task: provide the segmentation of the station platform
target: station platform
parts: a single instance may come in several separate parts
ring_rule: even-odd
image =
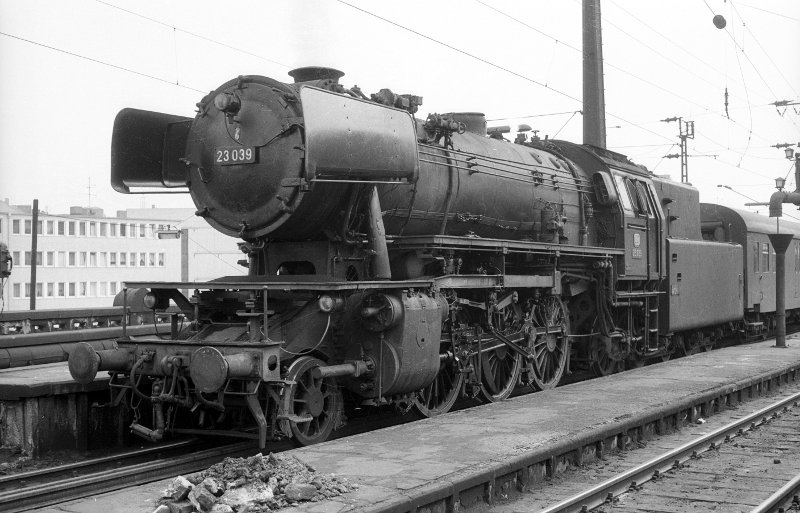
[[[327,501],[300,503],[291,512],[322,513],[353,511],[409,512],[424,511],[458,511],[492,501],[514,489],[535,491],[538,482],[568,467],[598,457],[611,450],[623,448],[656,432],[667,431],[720,409],[785,385],[800,383],[800,340],[789,338],[786,348],[776,348],[774,340],[716,350],[605,377],[571,384],[553,390],[516,397],[512,399],[298,449],[289,452],[315,468],[319,473],[334,474],[360,486],[357,490]],[[155,500],[170,481],[161,481],[39,509],[40,513],[89,513],[105,511],[124,513],[152,513]]]
[[[99,375],[97,380],[87,385],[76,383],[69,373],[67,361],[33,366],[0,369],[0,446],[18,447],[27,454],[36,456],[50,451],[83,450],[121,444],[127,436],[114,408],[97,406],[108,402],[108,375]]]

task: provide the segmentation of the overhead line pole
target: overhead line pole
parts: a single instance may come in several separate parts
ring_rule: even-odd
[[[695,134],[694,121],[686,121],[681,117],[671,117],[661,120],[663,122],[670,122],[677,121],[679,126],[680,151],[681,167],[681,183],[689,183],[688,178],[688,148],[687,139],[694,139]],[[667,158],[675,158],[671,155],[668,155]]]
[[[31,311],[36,310],[36,306],[37,286],[36,282],[37,278],[37,270],[38,260],[37,256],[38,250],[38,199],[34,199],[32,207],[32,228],[31,232],[32,236],[31,248],[30,293],[29,307]]]

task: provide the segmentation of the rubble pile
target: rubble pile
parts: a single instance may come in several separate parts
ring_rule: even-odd
[[[358,486],[336,476],[319,474],[313,467],[304,463],[295,457],[270,454],[266,456],[260,454],[247,458],[228,458],[204,471],[177,477],[163,493],[155,513],[264,513],[305,501],[318,501],[352,491]]]

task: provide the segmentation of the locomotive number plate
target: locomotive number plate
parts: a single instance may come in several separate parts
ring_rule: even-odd
[[[243,147],[228,147],[216,148],[214,151],[214,160],[216,164],[223,165],[248,164],[256,162],[256,152],[254,147]]]

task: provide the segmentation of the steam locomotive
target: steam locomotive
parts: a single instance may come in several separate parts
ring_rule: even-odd
[[[132,432],[154,441],[169,432],[225,434],[257,438],[262,448],[271,438],[288,437],[303,445],[324,441],[345,422],[348,408],[391,404],[429,416],[446,413],[462,396],[500,402],[521,384],[538,390],[554,388],[573,369],[591,369],[598,375],[707,348],[726,335],[757,336],[769,329],[774,305],[774,258],[765,234],[772,228],[758,216],[700,202],[697,189],[655,175],[618,153],[596,147],[520,134],[512,144],[479,113],[430,114],[423,120],[415,117],[423,98],[384,89],[369,96],[357,87],[345,88],[336,69],[312,67],[290,71],[294,84],[259,76],[239,76],[201,99],[195,119],[131,109],[119,112],[113,130],[111,184],[120,193],[135,193],[142,187],[174,188],[191,193],[199,215],[221,232],[241,238],[247,276],[229,276],[206,282],[127,282],[124,298],[136,296],[152,311],[172,311],[170,336],[117,340],[115,349],[98,351],[82,343],[69,356],[73,379],[88,384],[99,371],[110,371],[114,402],[129,401],[134,412]],[[797,316],[799,283],[794,272],[794,298],[786,303],[791,315]],[[800,245],[792,240],[796,265],[800,269]]]

